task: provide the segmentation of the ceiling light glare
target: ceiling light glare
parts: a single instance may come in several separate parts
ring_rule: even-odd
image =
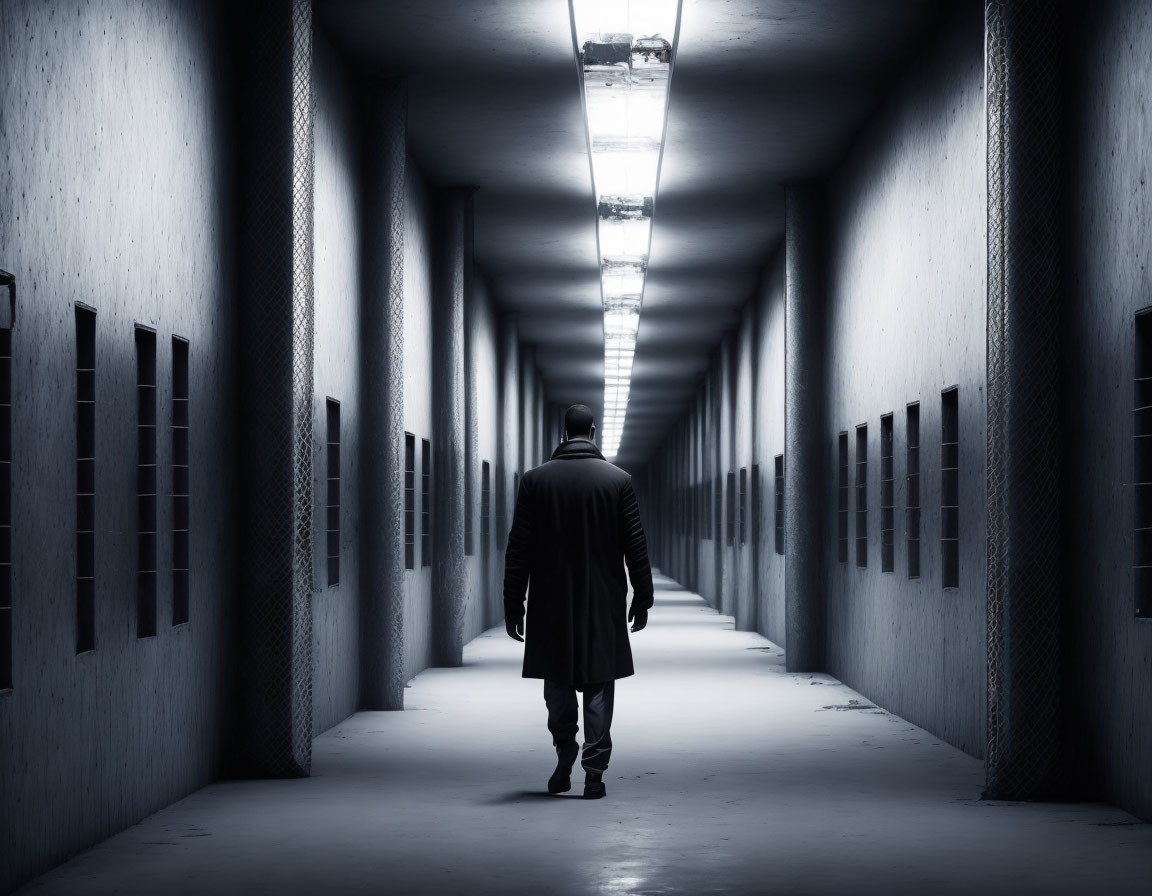
[[[575,45],[581,67],[593,189],[596,202],[605,344],[602,449],[608,458],[616,457],[626,418],[633,363],[650,253],[652,218],[662,152],[671,67],[679,14],[679,0],[571,0]]]

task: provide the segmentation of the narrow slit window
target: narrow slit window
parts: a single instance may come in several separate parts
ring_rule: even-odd
[[[735,471],[729,471],[727,475],[726,490],[727,490],[726,537],[726,544],[731,547],[734,543],[735,527],[736,519],[735,512],[736,508],[735,493]]]
[[[505,472],[503,464],[497,463],[495,467],[496,511],[496,528],[497,548],[503,551],[506,547],[509,524],[508,519],[507,507],[509,499],[505,488]]]
[[[747,542],[748,526],[748,473],[747,468],[741,468],[739,472],[739,513],[740,517],[739,526],[739,538],[741,546]]]
[[[711,535],[708,516],[709,508],[709,483],[702,481],[697,484],[697,523],[700,540],[710,540]]]
[[[464,552],[466,556],[475,556],[475,537],[473,513],[476,506],[473,502],[473,491],[475,480],[470,464],[466,463],[464,467],[465,478],[464,497]]]
[[[956,386],[943,391],[941,397],[941,542],[942,586],[946,588],[959,588],[958,475],[958,390]]]
[[[137,371],[137,435],[138,439],[137,470],[137,529],[138,547],[137,588],[137,638],[150,637],[156,635],[157,615],[157,423],[156,334],[152,329],[137,326],[135,332]]]
[[[481,554],[486,557],[490,550],[491,526],[491,470],[489,461],[483,461],[481,470],[480,517],[481,530],[480,536]]]
[[[13,689],[12,581],[12,530],[11,501],[12,473],[12,427],[11,423],[13,386],[12,381],[12,331],[10,327],[0,327],[0,691]]]
[[[79,303],[75,308],[76,348],[76,621],[76,653],[84,653],[95,649],[95,582],[94,573],[95,551],[95,494],[95,355],[96,311]]]
[[[920,494],[920,449],[919,402],[914,402],[907,405],[906,490],[906,536],[908,575],[909,579],[918,579],[921,573],[920,552],[920,527],[921,517]]]
[[[432,522],[431,467],[432,463],[430,441],[422,438],[421,457],[421,566],[431,566],[432,558]]]
[[[340,581],[341,549],[341,409],[340,402],[332,398],[326,398],[326,441],[327,463],[326,525],[327,565],[327,586],[337,586]]]
[[[720,477],[716,476],[712,483],[712,491],[713,499],[712,506],[713,520],[715,531],[715,541],[720,542],[722,538],[722,521],[723,517],[721,505],[723,498],[723,492]]]
[[[762,527],[762,484],[759,464],[753,464],[751,468],[750,525],[752,542],[759,549]]]
[[[413,434],[405,432],[405,465],[404,469],[405,519],[405,568],[410,570],[415,568],[415,438]]]
[[[1152,619],[1152,308],[1145,308],[1135,315],[1134,446],[1134,551],[1133,564],[1136,616],[1142,619]]]
[[[881,417],[881,479],[880,502],[881,526],[881,568],[883,572],[894,572],[894,469],[893,446],[893,415],[889,413]]]
[[[781,454],[774,457],[774,477],[775,487],[774,506],[775,554],[784,555],[784,458]]]
[[[855,518],[856,567],[867,567],[867,464],[868,460],[867,447],[867,424],[861,424],[856,427],[856,473],[855,477],[856,495]]]
[[[712,540],[711,513],[711,494],[712,486],[710,481],[702,481],[700,484],[701,494],[700,517],[701,535],[702,540]]]
[[[848,545],[849,497],[850,493],[849,480],[848,435],[847,431],[841,431],[838,436],[838,517],[837,522],[838,562],[848,562]]]
[[[172,453],[171,469],[172,481],[172,575],[173,593],[172,622],[174,626],[188,623],[190,616],[190,486],[189,400],[190,396],[189,372],[189,342],[175,335],[172,339],[172,417],[171,421]]]

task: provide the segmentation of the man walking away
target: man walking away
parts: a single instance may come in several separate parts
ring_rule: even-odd
[[[525,595],[530,586],[522,677],[543,679],[549,727],[559,760],[547,786],[550,794],[571,790],[570,774],[577,755],[578,709],[576,691],[582,691],[585,737],[581,763],[586,774],[584,797],[591,800],[606,795],[602,777],[612,755],[611,728],[615,680],[635,673],[627,628],[636,633],[645,627],[653,599],[653,586],[644,533],[630,474],[606,461],[594,442],[593,414],[584,404],[566,409],[564,438],[548,462],[523,474],[507,546],[503,596],[507,632],[514,640],[525,641]],[[635,594],[626,614],[628,584],[624,562]]]

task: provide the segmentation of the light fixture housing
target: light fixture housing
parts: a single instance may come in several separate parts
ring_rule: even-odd
[[[665,135],[668,95],[680,17],[680,0],[569,0],[574,44],[581,71],[583,102],[596,209],[602,307],[604,311],[604,401],[600,432],[602,452],[611,460],[617,455],[624,427],[650,251],[653,212]]]

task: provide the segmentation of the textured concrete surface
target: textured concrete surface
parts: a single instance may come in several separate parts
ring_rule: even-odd
[[[1077,177],[1070,179],[1068,198],[1073,219],[1068,252],[1071,303],[1067,321],[1070,363],[1066,375],[1069,415],[1069,509],[1067,554],[1072,562],[1065,661],[1069,674],[1069,731],[1079,743],[1074,761],[1109,798],[1152,820],[1152,674],[1152,621],[1136,620],[1133,575],[1133,432],[1134,314],[1152,303],[1152,192],[1147,176],[1152,157],[1148,136],[1152,123],[1145,86],[1152,80],[1152,6],[1142,2],[1109,2],[1080,6],[1072,31],[1080,37],[1069,73],[1068,152]]]
[[[830,191],[827,334],[827,420],[825,436],[825,564],[828,590],[827,669],[880,703],[974,755],[983,754],[985,723],[985,342],[985,161],[982,9],[969,3],[907,72],[831,182]],[[836,561],[836,440],[839,430],[849,432],[850,480],[854,481],[856,425],[868,423],[868,566],[858,569],[852,549],[845,564]],[[954,592],[942,589],[940,550],[940,390],[958,384],[960,436],[960,588]],[[910,581],[906,565],[906,404],[920,401],[921,577]],[[880,417],[894,413],[894,572],[880,571]],[[850,514],[849,537],[854,538],[855,521]]]
[[[981,763],[885,711],[828,676],[785,673],[780,649],[756,634],[733,631],[733,622],[662,577],[648,630],[634,637],[638,675],[617,685],[613,761],[606,776],[607,798],[591,803],[574,796],[547,797],[544,786],[554,764],[539,681],[519,678],[519,647],[496,628],[467,646],[465,668],[428,670],[415,679],[405,713],[360,713],[315,741],[313,778],[291,781],[230,781],[207,787],[30,884],[25,894],[282,893],[334,892],[411,894],[545,892],[559,894],[890,893],[1079,893],[1146,894],[1152,827],[1103,805],[989,804],[980,801]]]
[[[236,489],[234,402],[236,324],[231,22],[221,8],[182,2],[11,2],[0,3],[0,267],[16,274],[20,300],[14,332],[13,616],[15,689],[0,698],[0,890],[215,779],[220,771],[234,703],[233,663]],[[75,438],[76,367],[74,306],[78,300],[96,309],[95,651],[76,655]],[[136,638],[137,519],[135,322],[156,328],[158,376],[158,634]],[[171,338],[175,334],[190,340],[190,622],[172,627],[170,430]]]

